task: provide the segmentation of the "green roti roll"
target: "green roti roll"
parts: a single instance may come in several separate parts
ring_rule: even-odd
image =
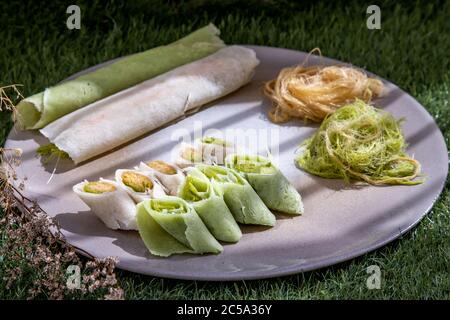
[[[167,257],[173,254],[186,253],[193,253],[193,250],[185,246],[164,230],[153,218],[148,212],[144,205],[143,201],[136,206],[137,210],[137,215],[136,215],[138,230],[141,238],[148,249],[153,255]]]
[[[134,54],[71,80],[49,88],[44,91],[23,99],[17,106],[18,114],[17,118],[21,129],[39,129],[65,115],[96,101],[178,67],[202,58],[215,52],[224,46],[223,41],[218,37],[219,31],[214,25],[210,24],[171,44],[150,49],[146,51]]]
[[[203,173],[194,167],[188,173],[185,180],[179,189],[178,196],[191,203],[196,212],[216,239],[227,242],[238,242],[242,235],[241,231],[232,214],[228,208],[222,196],[218,194],[207,177]]]
[[[225,202],[236,220],[237,221],[244,224],[251,224],[273,226],[275,225],[275,217],[246,180],[235,171],[229,168],[210,165],[204,165],[200,164],[195,167],[200,170],[203,174],[209,178],[215,190],[224,198]]]
[[[180,198],[176,197],[167,196],[162,198],[146,200],[138,204],[137,209],[137,224],[140,235],[148,249],[152,254],[165,257],[179,253],[194,253],[198,254],[209,253],[219,253],[223,251],[223,248],[211,234],[206,227],[193,208],[187,202]]]
[[[227,167],[234,169],[241,174],[250,184],[255,190],[259,196],[270,209],[289,214],[299,214],[303,213],[303,203],[300,195],[293,185],[287,179],[282,173],[268,158],[257,155],[239,155],[235,154],[227,157],[226,162]]]

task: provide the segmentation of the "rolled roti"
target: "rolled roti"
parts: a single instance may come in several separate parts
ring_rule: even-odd
[[[198,163],[211,164],[224,165],[226,156],[230,154],[238,153],[239,149],[231,142],[219,138],[208,136],[195,140],[193,144],[190,144],[183,142],[179,144],[177,152],[176,164],[181,168],[193,166]]]
[[[123,169],[118,169],[115,173],[115,179],[118,184],[138,203],[144,200],[165,196],[165,193],[160,184],[150,172],[146,172],[137,170]]]
[[[83,202],[87,204],[93,213],[109,228],[114,230],[118,229],[129,230],[137,230],[136,217],[136,209],[135,204],[126,191],[121,188],[116,182],[104,179],[100,179],[98,182],[92,182],[84,181],[73,186],[73,190],[80,198]]]
[[[274,226],[276,222],[275,216],[271,212],[246,180],[234,170],[226,167],[201,164],[195,167],[209,178],[213,187],[219,195],[223,196],[224,200],[233,215],[235,220],[243,224],[252,224],[259,225]]]
[[[218,194],[207,177],[196,168],[191,168],[187,174],[185,181],[180,187],[178,196],[189,202],[215,238],[222,241],[231,242],[238,242],[242,235],[241,231],[232,214],[228,208],[222,196]]]
[[[61,150],[67,153],[74,162],[78,163],[110,150],[140,136],[184,115],[186,111],[191,110],[231,93],[250,81],[255,69],[259,62],[253,50],[239,46],[228,46],[204,58],[180,67],[157,77],[115,94],[69,114],[55,121],[40,131],[45,136]]]
[[[224,47],[222,40],[218,37],[219,31],[214,25],[210,24],[171,44],[155,48],[126,57],[96,70],[49,88],[44,91],[23,99],[17,106],[18,114],[17,118],[20,126],[24,129],[39,129],[59,118],[71,112],[103,98],[180,66],[202,58]]]
[[[173,254],[186,252],[199,254],[208,253],[219,253],[223,251],[223,247],[213,236],[208,230],[191,205],[182,199],[177,197],[166,196],[166,197],[144,201],[137,205],[137,224],[140,236],[151,253],[155,255],[166,257]]]
[[[176,147],[177,149],[175,153],[176,157],[175,162],[177,166],[183,169],[194,166],[195,164],[199,164],[203,163],[203,155],[201,145],[196,143],[192,144],[184,143],[186,142],[182,142]]]
[[[225,159],[228,154],[237,153],[237,147],[231,142],[219,138],[207,136],[195,142],[200,144],[202,149],[202,153],[203,163],[210,164],[225,165]]]
[[[230,154],[226,159],[226,165],[241,174],[251,185],[268,208],[281,212],[291,214],[301,214],[304,210],[301,195],[270,159],[259,155],[244,155]]]
[[[165,189],[166,193],[173,196],[177,195],[178,189],[185,179],[185,176],[181,169],[174,165],[165,162],[160,160],[152,160],[154,161],[141,162],[138,168],[139,170],[152,173],[162,184]]]

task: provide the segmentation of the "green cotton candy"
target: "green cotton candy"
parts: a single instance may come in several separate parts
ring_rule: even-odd
[[[266,205],[270,209],[281,212],[291,214],[301,214],[303,211],[303,203],[300,195],[293,185],[287,179],[277,167],[267,158],[256,155],[233,155],[228,157],[226,165],[243,175]]]
[[[148,249],[152,254],[165,257],[179,253],[194,253],[198,254],[209,253],[219,253],[223,251],[223,248],[211,234],[190,204],[182,199],[177,197],[166,196],[158,199],[151,199],[141,202],[137,207],[137,224],[140,235]]]
[[[245,224],[252,224],[259,225],[274,226],[276,221],[274,216],[248,182],[235,171],[229,168],[209,165],[197,165],[196,168],[198,169],[209,178],[215,190],[224,198],[225,202],[232,213],[236,221]]]
[[[400,126],[401,121],[394,118],[390,113],[374,107],[360,100],[356,101],[338,109],[323,121],[320,127],[313,136],[302,142],[300,150],[302,151],[296,160],[299,167],[312,174],[325,178],[336,178],[343,179],[347,182],[354,180],[364,181],[371,184],[378,185],[388,184],[413,185],[423,183],[422,179],[415,179],[420,173],[420,163],[406,154],[407,145]]]
[[[17,106],[19,126],[23,129],[39,129],[61,117],[96,101],[178,67],[209,55],[224,47],[223,41],[218,37],[219,31],[214,25],[210,24],[171,44],[158,47],[126,57],[101,68],[55,86],[48,88],[44,91],[23,99]]]
[[[189,172],[184,182],[179,189],[179,196],[192,204],[193,207],[199,216],[216,239],[227,242],[238,242],[242,235],[241,231],[232,214],[228,208],[222,196],[218,195],[216,191],[212,187],[211,183],[207,177],[197,169],[193,168]]]

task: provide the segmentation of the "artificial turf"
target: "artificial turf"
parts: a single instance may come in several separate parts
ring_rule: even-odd
[[[74,2],[8,1],[0,4],[0,86],[15,83],[23,84],[22,92],[27,96],[59,81],[76,72],[103,61],[170,42],[191,31],[210,22],[214,23],[222,30],[222,38],[228,43],[252,44],[290,48],[307,52],[318,46],[324,55],[363,67],[395,83],[415,97],[435,118],[444,135],[447,145],[450,141],[450,111],[449,100],[450,78],[450,1],[392,3],[379,1],[381,12],[381,30],[368,30],[366,26],[366,7],[372,3],[357,1],[318,2],[302,1],[211,1],[169,2],[150,1],[108,2],[76,0],[81,9],[81,30],[67,30],[66,25],[66,7]],[[320,270],[276,279],[220,283],[167,280],[117,271],[126,298],[135,299],[199,298],[204,299],[320,299],[351,298],[450,299],[450,216],[450,181],[448,177],[445,189],[431,211],[419,225],[403,237],[378,250],[351,261]],[[381,290],[370,290],[366,288],[367,266],[376,264],[382,269]],[[0,278],[0,299],[26,298],[26,281],[13,290],[7,290]],[[11,127],[10,115],[3,111],[0,115],[0,143],[3,144]]]

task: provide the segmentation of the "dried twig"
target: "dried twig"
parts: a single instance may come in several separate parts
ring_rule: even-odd
[[[61,299],[81,296],[86,297],[103,295],[105,299],[123,299],[123,292],[117,280],[115,272],[116,259],[110,257],[103,259],[97,259],[84,250],[75,247],[67,243],[56,220],[48,216],[36,202],[25,196],[23,192],[26,181],[20,181],[16,173],[15,168],[20,165],[21,150],[0,148],[0,230],[2,237],[0,249],[2,281],[6,282],[6,289],[20,284],[28,289],[28,298],[46,297],[52,299]],[[22,97],[16,85],[0,87],[0,110],[15,112],[13,100],[8,97],[8,91],[12,90],[18,97]],[[66,285],[67,277],[66,270],[71,265],[80,268],[80,279],[78,288]],[[78,257],[77,252],[87,256],[89,260]]]
[[[16,121],[17,117],[17,111],[15,107],[14,100],[22,99],[23,97],[21,93],[18,88],[22,86],[21,84],[11,84],[13,85],[9,85],[0,87],[0,111],[8,111],[12,112],[12,117],[13,121]],[[11,96],[15,96],[12,99]]]
[[[0,204],[3,210],[3,215],[0,221],[0,227],[5,238],[0,249],[0,254],[3,258],[4,274],[7,289],[23,280],[27,281],[29,298],[35,298],[42,295],[52,299],[61,299],[72,296],[76,296],[77,292],[83,294],[103,294],[106,299],[123,299],[123,291],[118,284],[114,270],[116,262],[114,258],[97,259],[88,253],[67,243],[57,222],[48,216],[36,202],[23,195],[24,182],[19,182],[14,170],[14,164],[18,162],[16,158],[20,151],[13,149],[6,149],[0,148],[1,171],[0,180]],[[66,284],[66,270],[69,265],[77,265],[82,271],[82,277],[79,288],[69,288]],[[85,262],[75,253],[79,252],[91,259]],[[28,281],[26,277],[32,277]]]

